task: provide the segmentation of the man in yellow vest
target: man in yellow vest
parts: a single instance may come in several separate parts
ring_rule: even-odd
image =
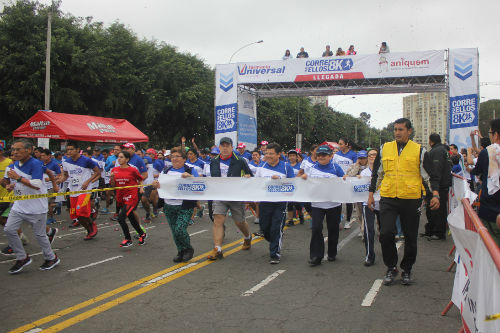
[[[387,267],[387,272],[383,281],[384,285],[391,285],[398,273],[397,267],[398,257],[395,240],[396,230],[396,218],[400,216],[401,225],[405,238],[404,256],[400,264],[402,270],[401,283],[408,286],[411,282],[411,269],[416,260],[417,250],[417,239],[423,192],[423,187],[430,188],[429,176],[424,167],[425,148],[409,139],[413,131],[410,119],[400,118],[394,122],[394,135],[396,140],[384,144],[374,163],[371,184],[369,191],[368,207],[373,210],[374,206],[374,200],[373,193],[380,188],[380,239],[384,263]],[[433,196],[430,202],[430,207],[434,210],[439,208],[439,189],[432,189]]]

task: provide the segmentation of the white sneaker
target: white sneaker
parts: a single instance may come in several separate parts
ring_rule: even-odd
[[[259,224],[260,222],[259,218],[255,218],[254,223],[255,224]]]
[[[344,225],[344,229],[350,229],[351,227],[352,222],[350,221],[346,221]]]

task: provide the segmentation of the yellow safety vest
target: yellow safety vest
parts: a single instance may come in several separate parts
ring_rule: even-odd
[[[404,199],[418,199],[422,197],[422,180],[420,172],[420,145],[410,140],[409,140],[399,156],[396,141],[385,143],[382,149],[382,162],[384,173],[384,177],[381,182],[380,191],[381,197],[397,198]]]

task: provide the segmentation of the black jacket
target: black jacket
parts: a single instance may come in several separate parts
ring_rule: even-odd
[[[430,177],[430,181],[432,190],[441,190],[448,189],[452,185],[451,164],[448,152],[443,144],[439,143],[434,145],[431,150],[427,152],[427,158],[424,159],[424,167]]]
[[[253,175],[244,158],[236,156],[233,151],[229,167],[227,177],[242,177],[246,174]],[[212,177],[221,177],[220,163],[221,163],[220,159],[220,155],[219,155],[210,161],[210,173]]]

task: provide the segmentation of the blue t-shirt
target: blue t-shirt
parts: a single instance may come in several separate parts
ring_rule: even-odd
[[[145,172],[147,172],[147,168],[142,158],[141,158],[136,154],[135,154],[130,158],[129,165],[133,166],[137,168],[141,174]]]
[[[345,174],[350,165],[356,163],[357,159],[357,153],[351,150],[350,150],[344,154],[341,150],[334,154],[333,160],[335,164],[336,163],[341,167]]]
[[[263,177],[270,178],[275,175],[279,176],[281,178],[294,178],[295,174],[290,164],[281,160],[274,166],[272,166],[266,162],[261,166],[257,169],[255,177]]]
[[[296,163],[294,166],[290,164],[292,166],[295,176],[296,176],[300,169],[301,164],[300,163]]]
[[[458,164],[454,165],[453,165],[451,169],[452,172],[458,175],[463,176],[463,174],[461,166]]]
[[[110,171],[115,165],[115,161],[116,163],[117,157],[115,155],[111,155],[106,159],[105,170],[106,171]]]
[[[55,159],[51,159],[49,163],[45,164],[44,165],[45,168],[50,170],[56,175],[62,174],[61,173],[61,169],[58,163],[57,163]],[[52,181],[48,180],[48,175],[45,180],[45,184],[47,188],[48,189],[52,189],[53,187]]]
[[[156,159],[153,163],[153,168],[158,171],[161,172],[162,172],[165,167],[165,165],[164,160],[158,159]]]

